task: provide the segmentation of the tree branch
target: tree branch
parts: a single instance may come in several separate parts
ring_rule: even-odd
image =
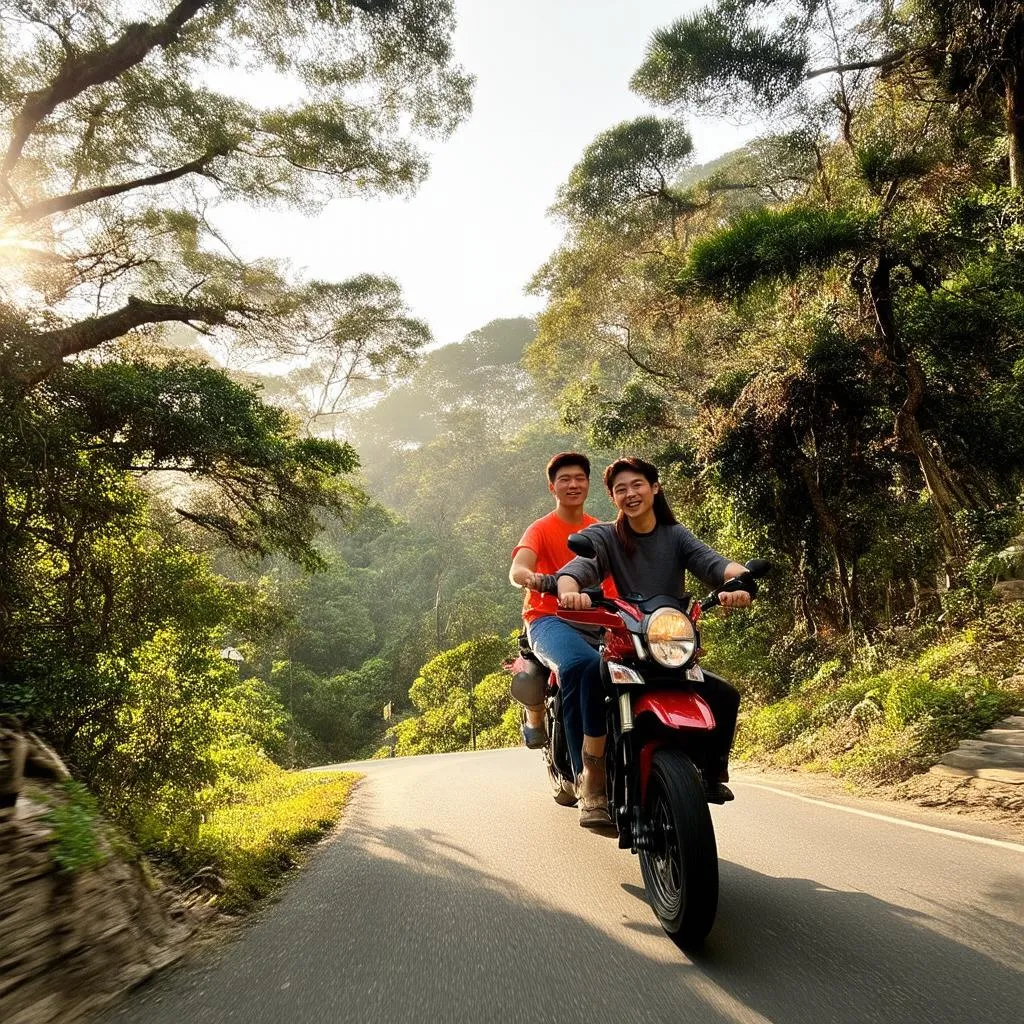
[[[20,158],[24,146],[37,127],[60,105],[76,97],[90,87],[114,80],[126,70],[142,61],[154,48],[167,46],[176,41],[182,27],[205,7],[210,6],[218,0],[180,0],[163,21],[134,23],[127,26],[119,38],[113,42],[65,59],[52,82],[47,86],[28,94],[15,120],[8,148],[0,168],[0,179],[6,181],[11,171]]]
[[[902,62],[909,55],[918,51],[903,49],[875,59],[834,65],[812,70],[805,73],[804,78],[807,80],[827,74],[886,67]]]
[[[133,329],[146,324],[165,322],[191,323],[197,321],[210,325],[226,324],[229,310],[201,305],[192,306],[156,303],[130,297],[126,306],[105,315],[86,319],[57,330],[15,336],[0,357],[0,373],[26,386],[37,384],[52,372],[69,356],[94,349],[106,342],[122,336]]]
[[[201,174],[215,158],[225,155],[226,150],[221,149],[207,152],[202,156],[182,166],[163,172],[116,184],[95,187],[35,202],[23,207],[10,218],[12,222],[19,223],[33,222],[58,213],[67,212],[78,207],[101,199],[123,194],[136,189],[158,185],[195,173]]]

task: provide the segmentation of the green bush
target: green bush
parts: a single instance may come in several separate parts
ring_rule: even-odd
[[[878,725],[871,729],[863,741],[850,751],[835,758],[829,763],[829,769],[834,774],[862,784],[886,784],[902,781],[927,768],[933,761],[922,748],[920,731],[913,727],[897,731],[886,725]]]
[[[877,679],[870,676],[845,682],[827,695],[823,702],[816,705],[811,712],[811,723],[817,727],[837,724],[843,720],[849,718],[854,708],[862,702],[877,685]]]
[[[919,671],[933,676],[942,675],[945,671],[965,664],[970,658],[976,647],[977,639],[975,630],[968,629],[956,634],[951,640],[931,646],[916,659],[916,666]]]
[[[815,673],[800,686],[802,692],[812,692],[821,690],[828,686],[843,673],[845,667],[843,661],[838,658],[832,658],[822,663]]]
[[[61,784],[62,799],[52,808],[46,818],[53,831],[52,855],[61,872],[74,873],[97,866],[107,859],[101,843],[100,826],[101,818],[96,800],[84,785],[75,781],[68,781]]]
[[[918,726],[924,749],[938,753],[952,746],[961,738],[975,734],[988,728],[1011,710],[1016,702],[1014,696],[985,678],[955,676],[935,681],[925,674],[908,674],[895,681],[884,698],[885,723],[895,731],[914,725]]]
[[[521,711],[518,704],[513,704],[506,708],[501,720],[498,724],[480,732],[477,738],[477,748],[482,749],[489,749],[518,746],[522,742],[520,733]]]
[[[931,765],[962,738],[978,734],[1022,704],[1022,694],[974,673],[985,640],[966,630],[916,655],[901,665],[876,674],[863,674],[855,668],[837,685],[806,683],[799,694],[753,711],[740,726],[737,747],[741,757],[763,756],[776,765],[824,768],[858,783],[877,784],[901,781]],[[820,675],[834,680],[838,670],[826,662]],[[1006,643],[1006,629],[1001,627],[992,643],[997,647]],[[925,666],[942,675],[936,679]]]
[[[810,722],[810,710],[804,702],[796,698],[788,698],[774,704],[768,705],[753,712],[741,723],[738,738],[738,747],[745,756],[763,752],[774,751],[792,741]]]

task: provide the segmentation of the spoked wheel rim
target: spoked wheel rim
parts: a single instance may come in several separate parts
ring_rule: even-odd
[[[648,885],[659,917],[675,919],[680,913],[685,901],[685,875],[678,835],[669,803],[664,791],[659,785],[651,802],[648,817],[648,837],[650,845],[644,852],[649,870]]]
[[[561,776],[555,766],[552,759],[549,747],[544,749],[543,756],[548,779],[553,791],[557,792],[561,784]]]

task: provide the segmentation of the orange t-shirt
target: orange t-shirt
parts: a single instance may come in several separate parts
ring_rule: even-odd
[[[575,557],[568,547],[568,539],[571,534],[600,521],[584,513],[582,525],[568,524],[553,511],[529,526],[512,553],[513,559],[520,549],[531,549],[537,556],[535,572],[546,574],[554,574]],[[555,615],[558,609],[557,596],[550,594],[544,594],[528,589],[524,596],[523,621],[530,622],[542,616]],[[610,597],[616,596],[613,582],[609,576],[602,585],[605,594]]]

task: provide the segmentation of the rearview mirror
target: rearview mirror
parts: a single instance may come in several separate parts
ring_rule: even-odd
[[[592,541],[590,538],[581,533],[572,533],[568,539],[568,548],[575,554],[583,557],[592,558],[596,558],[596,550]]]
[[[757,579],[762,578],[768,574],[772,570],[772,565],[769,561],[762,559],[752,559],[745,564],[745,567],[753,578]]]

